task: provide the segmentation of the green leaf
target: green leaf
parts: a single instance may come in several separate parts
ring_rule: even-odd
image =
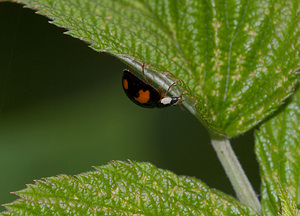
[[[281,194],[280,192],[279,196],[281,204],[281,210],[280,215],[285,216],[300,216],[300,210],[297,209],[296,205],[293,201],[284,190],[281,190]]]
[[[30,185],[25,189],[16,193],[21,199],[9,204],[5,205],[8,211],[1,214],[2,216],[7,215],[73,215],[178,215],[184,216],[201,215],[257,215],[254,211],[243,205],[233,198],[219,191],[211,189],[200,181],[194,178],[182,176],[178,176],[169,171],[159,169],[148,163],[141,163],[133,162],[127,163],[119,161],[115,161],[107,165],[96,168],[96,171],[81,174],[74,177],[63,175],[47,178],[43,180],[38,180],[35,185]]]
[[[300,5],[299,0],[280,0],[276,1],[266,0],[259,1],[243,0],[222,0],[218,1],[180,0],[76,0],[72,1],[66,0],[21,0],[21,2],[52,19],[54,24],[66,28],[68,34],[86,41],[94,50],[110,53],[130,65],[140,70],[140,62],[147,62],[146,75],[161,85],[166,89],[174,80],[181,80],[177,87],[171,88],[171,93],[177,96],[182,92],[186,91],[183,104],[205,125],[213,131],[226,136],[236,136],[252,128],[276,110],[292,92],[296,83],[297,76],[295,72],[300,60],[299,49],[300,15],[299,17]],[[162,73],[166,71],[171,73]]]
[[[300,202],[300,195],[299,191],[300,187],[300,89],[298,89],[296,93],[285,107],[275,116],[261,126],[255,135],[256,143],[256,152],[260,165],[262,181],[261,194],[262,192],[262,212],[266,215],[275,215],[281,210],[281,204],[279,195],[282,189],[287,192],[287,195],[291,201],[295,203],[299,206]]]

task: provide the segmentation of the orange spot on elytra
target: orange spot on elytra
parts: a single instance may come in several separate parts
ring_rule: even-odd
[[[128,90],[128,83],[127,79],[124,79],[123,82],[123,86],[125,90]]]
[[[139,95],[138,97],[134,97],[135,100],[142,104],[146,103],[148,102],[150,98],[150,94],[149,90],[143,91],[144,90],[139,90]]]

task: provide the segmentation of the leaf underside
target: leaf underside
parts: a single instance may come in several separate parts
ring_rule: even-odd
[[[35,185],[29,185],[26,189],[15,193],[22,198],[5,206],[9,210],[0,215],[9,215],[88,215],[179,215],[183,216],[202,215],[234,215],[238,216],[243,215],[257,215],[254,211],[243,205],[233,198],[219,191],[211,189],[200,181],[194,178],[182,176],[178,176],[169,171],[159,169],[148,163],[142,163],[132,162],[128,163],[116,161],[107,165],[96,168],[96,171],[81,174],[74,177],[63,175],[47,178],[43,180],[38,180]]]
[[[282,190],[281,191],[279,195],[281,208],[281,212],[280,212],[282,216],[300,216],[300,210],[298,209],[297,208],[296,204],[288,195],[286,191]]]
[[[261,126],[255,135],[256,143],[256,152],[260,165],[262,181],[261,194],[262,192],[262,212],[266,215],[277,215],[277,212],[284,211],[285,203],[281,201],[283,196],[288,198],[290,203],[293,203],[300,208],[300,89],[298,89],[295,95],[291,99],[290,103],[282,109],[280,113]]]
[[[170,77],[184,81],[179,83],[181,91],[189,91],[184,96],[185,100],[184,105],[198,113],[202,122],[212,130],[227,136],[236,136],[252,128],[277,109],[289,95],[293,92],[297,77],[295,71],[300,60],[299,48],[300,12],[300,2],[296,0],[287,1],[283,0],[279,1],[264,0],[260,1],[242,0],[201,1],[169,0],[77,0],[71,1],[39,0],[33,1],[21,0],[26,6],[37,10],[39,14],[45,15],[53,20],[53,23],[68,30],[67,34],[84,40],[95,50],[109,53],[120,58],[125,57],[135,61],[148,63],[147,68],[160,73],[166,71],[171,73]]]

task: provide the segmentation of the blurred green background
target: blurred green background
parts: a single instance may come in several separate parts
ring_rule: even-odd
[[[94,52],[86,43],[63,34],[65,30],[48,23],[48,19],[37,14],[32,10],[23,8],[22,5],[10,3],[0,3],[0,165],[0,204],[10,202],[18,198],[10,193],[24,188],[35,179],[64,173],[71,175],[92,170],[92,166],[103,165],[112,160],[123,160],[148,161],[160,168],[168,169],[180,175],[194,176],[202,180],[210,186],[234,195],[232,188],[210,144],[209,136],[205,128],[186,110],[182,111],[179,106],[162,109],[144,109],[133,104],[125,95],[121,86],[122,70],[127,67],[116,59],[106,54]],[[246,172],[256,191],[259,192],[259,172],[253,149],[253,130],[245,135],[232,140],[232,144]],[[0,206],[0,211],[5,209]]]

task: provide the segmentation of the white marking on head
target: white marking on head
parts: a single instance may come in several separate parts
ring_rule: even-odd
[[[171,97],[166,97],[162,98],[160,102],[165,105],[167,105],[171,103],[172,99]]]

